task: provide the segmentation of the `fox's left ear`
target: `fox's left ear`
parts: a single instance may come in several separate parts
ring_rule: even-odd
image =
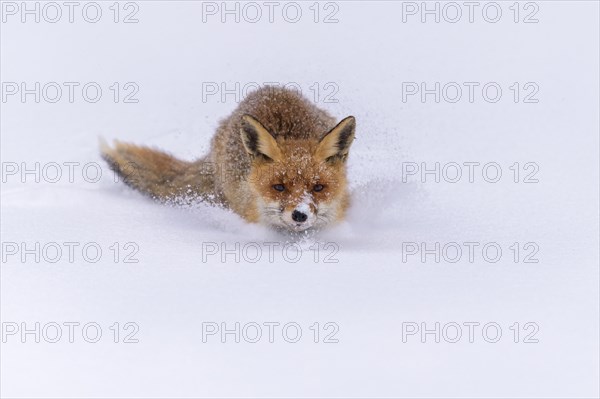
[[[271,160],[276,161],[281,159],[281,151],[275,139],[263,125],[256,119],[250,115],[246,114],[242,116],[240,132],[243,144],[248,154],[254,157],[262,157]]]
[[[354,116],[348,116],[340,122],[321,139],[318,145],[315,156],[324,161],[336,158],[346,161],[350,146],[355,138],[355,128],[356,124]]]

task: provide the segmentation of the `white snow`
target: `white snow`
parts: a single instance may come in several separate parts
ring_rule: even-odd
[[[5,342],[1,342],[0,396],[18,397],[598,397],[598,353],[599,49],[598,2],[537,2],[539,24],[513,23],[512,2],[502,2],[502,19],[496,24],[483,21],[480,6],[469,24],[465,7],[460,22],[421,23],[419,14],[402,19],[403,2],[357,2],[319,3],[320,21],[336,9],[337,24],[313,23],[312,3],[302,3],[302,20],[294,24],[281,19],[282,2],[270,24],[266,7],[260,22],[221,23],[219,14],[202,19],[202,8],[222,3],[137,1],[139,24],[113,23],[112,2],[102,3],[102,20],[95,24],[84,22],[77,7],[74,22],[60,22],[21,23],[18,15],[6,15],[1,30],[3,96],[16,85],[55,82],[63,89],[61,100],[52,104],[53,85],[37,104],[33,95],[8,97],[1,102],[1,153],[3,173],[1,196],[1,318]],[[221,81],[228,90],[254,82],[296,82],[307,96],[339,118],[354,114],[358,131],[348,160],[353,204],[347,221],[326,231],[288,236],[242,220],[230,211],[199,205],[184,209],[158,205],[116,181],[98,155],[98,136],[163,148],[184,160],[204,155],[218,122],[236,107],[235,93],[222,98]],[[456,103],[415,95],[402,102],[402,82],[459,84],[463,98]],[[92,321],[103,329],[99,343],[87,343],[82,337],[81,326]],[[238,321],[244,335],[237,344],[233,335],[202,336],[223,323],[231,330]],[[102,98],[94,104],[82,99],[81,88],[89,81],[102,87]],[[502,98],[495,104],[482,99],[481,87],[495,81],[502,89]],[[485,323],[496,323],[503,331],[498,343],[486,343],[480,330]],[[299,343],[286,343],[280,329],[292,321],[303,329]],[[34,335],[6,335],[16,325],[33,329],[37,321],[45,334],[36,344]],[[433,329],[440,322],[440,342],[430,335],[402,336],[416,325]],[[529,81],[538,86],[537,103],[522,102],[537,86],[524,87]],[[422,169],[433,169],[437,161],[441,175],[439,184]],[[79,322],[72,344],[64,322]],[[78,82],[72,104],[64,82]],[[471,104],[465,82],[479,82]],[[133,329],[136,322],[138,343],[122,343]],[[136,84],[138,103],[123,103],[124,96],[133,92]],[[491,180],[499,167],[502,174],[497,184],[484,181],[482,169]],[[273,344],[268,341],[268,322],[277,322]],[[470,344],[468,322],[479,323]],[[520,3],[520,21],[533,11]],[[96,264],[86,260],[99,248],[102,252]],[[463,336],[454,344],[455,325],[460,325]],[[119,343],[114,343],[114,323],[119,322]],[[497,263],[490,260],[498,247],[503,251]],[[54,344],[55,324],[64,335]],[[114,103],[114,82],[119,84],[119,101]],[[95,181],[96,163],[102,166],[102,177]],[[256,323],[263,336],[254,344]],[[452,184],[458,163],[462,177]],[[439,263],[431,252],[439,242]],[[323,343],[331,332],[338,343]],[[511,85],[519,83],[517,104]],[[423,263],[421,245],[430,252]],[[121,8],[120,19],[134,10]],[[339,102],[323,102],[331,93]],[[469,183],[469,165],[473,165],[473,182]],[[287,339],[295,337],[292,323]]]

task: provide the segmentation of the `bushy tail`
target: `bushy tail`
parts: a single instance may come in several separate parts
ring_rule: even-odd
[[[126,184],[158,201],[180,204],[189,202],[196,199],[207,200],[211,202],[219,202],[220,198],[215,191],[214,174],[209,170],[207,162],[203,159],[193,162],[179,160],[164,152],[145,147],[115,141],[112,148],[104,142],[100,144],[102,157]]]

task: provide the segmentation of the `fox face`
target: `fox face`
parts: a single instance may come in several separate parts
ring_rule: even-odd
[[[257,213],[261,222],[279,228],[295,231],[303,231],[310,228],[319,228],[343,217],[348,201],[346,174],[346,159],[355,134],[355,119],[351,116],[344,119],[319,140],[309,139],[287,139],[280,135],[277,140],[258,120],[249,115],[243,115],[240,134],[245,148],[251,160],[248,182],[256,198]]]

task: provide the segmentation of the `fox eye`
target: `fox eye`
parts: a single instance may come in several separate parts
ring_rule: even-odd
[[[279,192],[283,192],[285,190],[285,186],[282,184],[275,184],[277,185],[273,185],[273,189],[274,189]]]
[[[319,192],[323,190],[324,188],[324,186],[320,184],[316,184],[313,188],[313,189],[315,192]]]

